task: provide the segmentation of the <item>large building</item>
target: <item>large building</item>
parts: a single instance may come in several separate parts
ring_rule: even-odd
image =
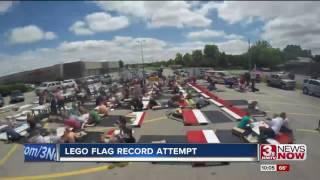
[[[22,72],[0,77],[0,83],[4,84],[9,83],[21,82],[22,83],[38,83],[46,81],[53,81],[74,78],[79,78],[92,75],[106,74],[107,73],[118,71],[120,67],[118,61],[78,61],[74,62],[67,63],[54,65],[49,67],[41,68]]]

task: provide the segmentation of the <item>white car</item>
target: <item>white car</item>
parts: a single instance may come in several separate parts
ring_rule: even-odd
[[[62,83],[63,88],[68,88],[75,87],[77,85],[74,79],[67,79],[69,80],[64,80]]]
[[[43,93],[44,92],[52,92],[58,89],[62,89],[63,87],[62,88],[62,83],[59,81],[55,81],[53,82],[44,82],[40,84],[40,86],[35,89],[36,96],[37,95],[39,95]]]

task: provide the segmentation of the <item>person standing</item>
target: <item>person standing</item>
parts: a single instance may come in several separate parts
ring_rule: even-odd
[[[255,86],[256,78],[256,72],[254,68],[250,73],[251,83],[251,88],[252,92],[255,92],[256,90]]]
[[[250,83],[250,72],[246,72],[244,75],[245,83],[246,83],[246,87],[249,87]]]

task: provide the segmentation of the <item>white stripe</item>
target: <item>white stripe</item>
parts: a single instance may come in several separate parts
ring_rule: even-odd
[[[33,105],[31,104],[27,104],[19,107],[19,111],[30,107]]]
[[[142,101],[143,105],[143,109],[147,109],[149,104],[149,101]]]
[[[222,108],[220,108],[231,116],[236,119],[241,119],[241,117],[230,110],[228,108],[224,107]]]
[[[0,126],[0,130],[4,129],[9,126],[5,124]]]
[[[208,122],[206,118],[203,114],[199,109],[196,109],[192,110],[197,119],[198,123],[201,124],[207,124]]]
[[[26,121],[27,120],[27,116],[19,116],[21,117],[17,117],[16,120],[19,121]]]
[[[0,110],[5,110],[11,108],[16,107],[16,105],[6,105],[8,106],[4,106],[0,108]]]
[[[203,92],[197,88],[193,86],[192,87],[193,89],[199,93]]]
[[[211,98],[209,96],[204,93],[201,93],[202,96],[208,99]]]
[[[194,86],[190,84],[188,85],[190,86],[196,91],[199,93],[203,92]]]
[[[207,143],[220,143],[220,141],[213,130],[202,130],[203,133],[207,141]]]
[[[132,122],[132,126],[138,126],[141,118],[144,112],[134,112],[135,116],[135,120]]]
[[[23,124],[20,126],[14,129],[17,133],[23,132],[24,131],[28,129],[29,127],[30,126],[26,123],[24,124]]]
[[[225,106],[220,103],[212,99],[209,99],[210,102],[211,100],[211,102],[219,107],[222,107]]]
[[[48,103],[46,104],[37,106],[31,109],[34,110],[47,110],[48,109],[50,105]]]
[[[139,158],[127,157],[119,157],[121,158],[113,157],[64,157],[60,157],[59,161],[77,161],[79,162],[84,161],[88,162],[105,161],[111,161],[126,162],[130,161],[131,162],[148,162],[146,161],[153,162],[203,162],[240,162],[257,161],[257,158],[251,157],[157,157],[159,158],[153,157],[148,157],[144,158],[138,157]]]

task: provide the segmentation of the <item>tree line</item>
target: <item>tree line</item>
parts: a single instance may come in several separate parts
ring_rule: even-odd
[[[308,57],[313,58],[316,62],[320,62],[320,55],[312,56],[311,50],[306,50],[302,49],[299,45],[288,45],[282,50],[277,48],[273,48],[267,41],[258,41],[249,48],[247,52],[239,55],[235,55],[227,54],[224,52],[220,52],[219,47],[213,44],[209,45],[205,45],[203,50],[200,49],[194,50],[190,53],[177,53],[174,59],[170,59],[165,61],[149,64],[156,66],[163,65],[167,66],[172,65],[181,65],[187,67],[213,67],[218,69],[233,68],[240,68],[247,69],[255,65],[258,67],[273,68],[280,64],[282,64],[292,60],[297,59],[297,57]]]

